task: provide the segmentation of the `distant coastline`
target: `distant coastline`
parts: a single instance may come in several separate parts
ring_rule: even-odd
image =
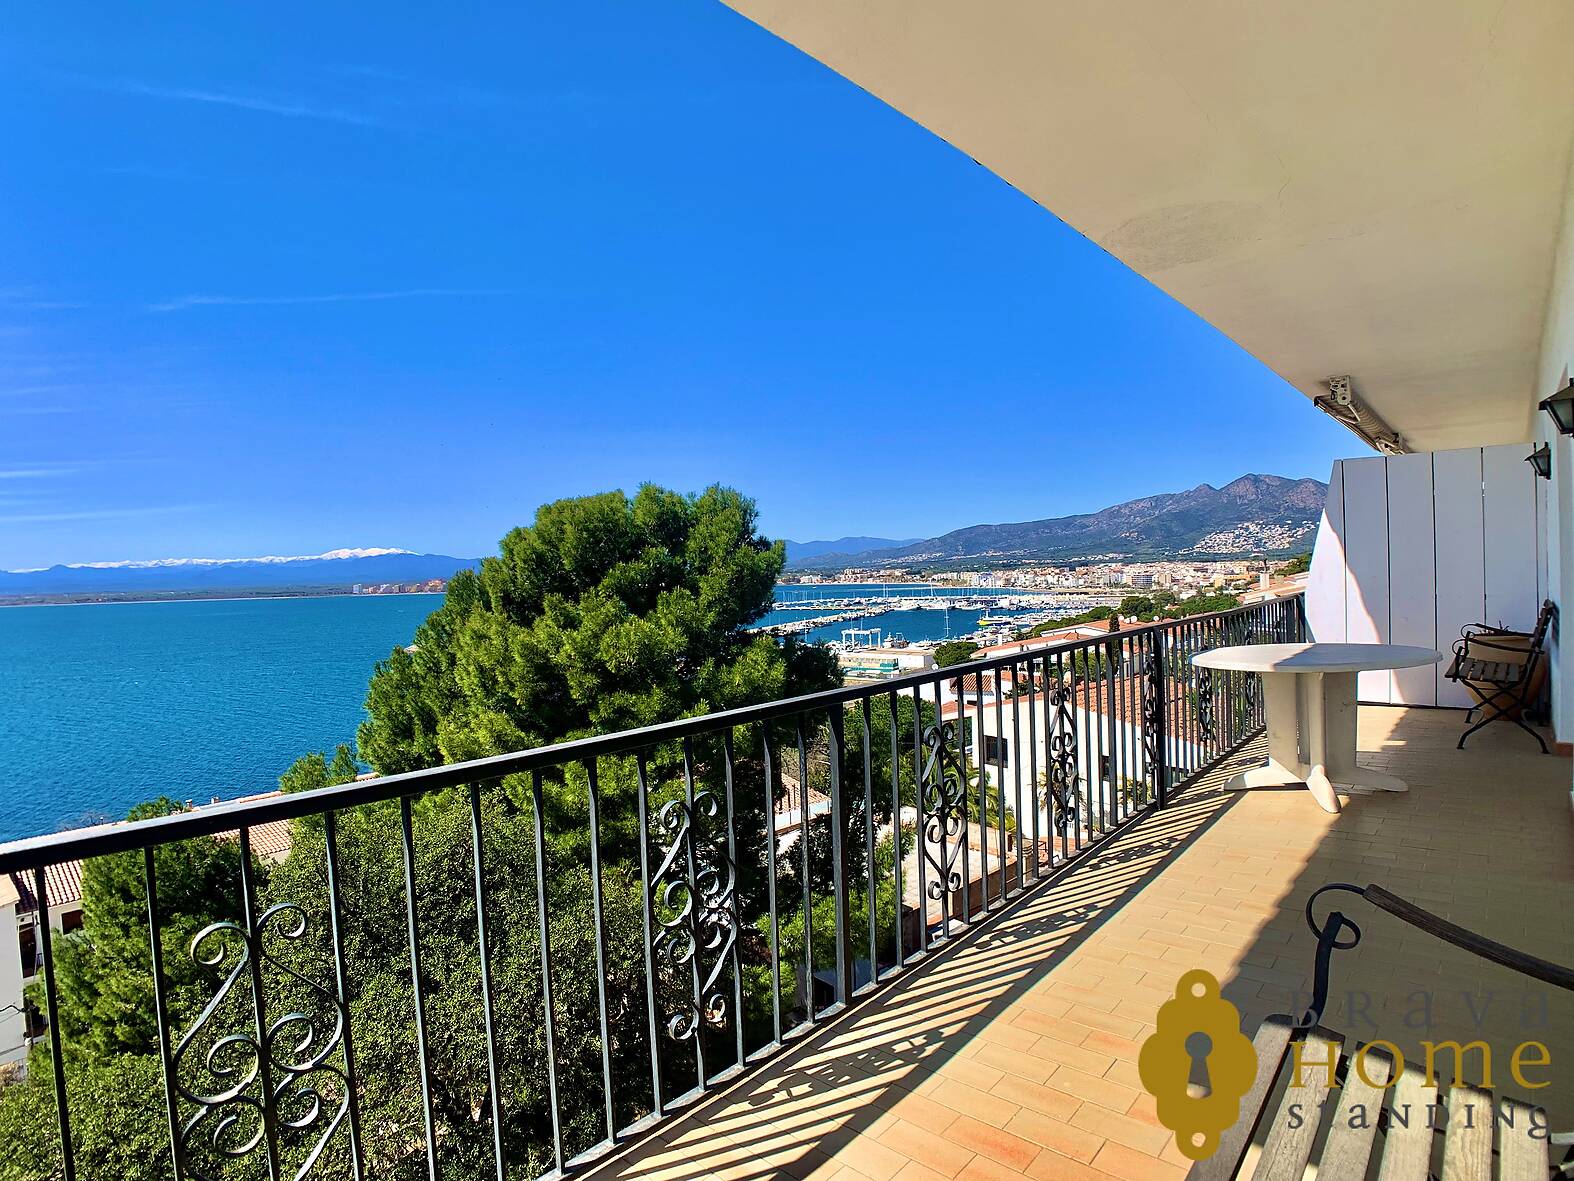
[[[0,572],[0,605],[33,605],[332,596],[354,594],[369,596],[444,590],[456,572],[479,569],[479,559],[387,549],[339,549],[316,555],[239,558],[174,558],[69,564]]]
[[[0,734],[5,735],[6,771],[0,778],[0,841],[33,836],[98,817],[123,818],[134,804],[162,796],[183,801],[230,799],[276,788],[279,776],[302,754],[354,742],[376,663],[412,642],[422,623],[442,601],[432,596],[336,594],[218,602],[161,602],[158,609],[94,610],[41,609],[0,612]]]
[[[260,601],[288,599],[353,597],[358,598],[385,598],[428,595],[441,597],[445,590],[407,590],[380,592],[356,592],[348,588],[315,588],[292,590],[269,588],[252,593],[237,592],[231,587],[209,594],[198,592],[174,592],[162,595],[127,592],[119,594],[15,596],[0,598],[0,608],[50,606],[116,605],[164,603]]]

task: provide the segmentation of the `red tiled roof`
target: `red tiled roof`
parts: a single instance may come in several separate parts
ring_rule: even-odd
[[[979,648],[972,658],[984,658],[990,655],[1029,651],[1083,639],[1090,639],[1107,632],[1107,625],[1100,622],[1069,626],[1030,639],[1009,641]]]
[[[1109,680],[1079,683],[1073,705],[1080,711],[1115,717],[1122,722],[1138,723],[1142,722],[1142,687],[1140,679],[1123,677],[1116,681],[1114,709],[1110,709]],[[1010,719],[1014,701],[1019,710],[1042,702],[1043,693],[1005,698],[1001,705],[1004,718]],[[1184,709],[1190,707],[1187,686],[1173,683],[1170,688],[1170,703]],[[957,718],[958,701],[945,702],[940,713],[942,720]],[[969,699],[963,703],[970,718],[976,711],[976,703]],[[986,719],[993,717],[995,706],[994,701],[985,701]]]
[[[776,803],[774,810],[779,813],[795,810],[800,803],[800,782],[796,778],[783,774],[782,779],[785,790],[781,799]],[[808,791],[811,809],[818,805],[830,803],[830,796],[812,787]]]
[[[994,694],[997,675],[1004,685],[1012,681],[1009,673],[1001,669],[1001,673],[990,672],[967,674],[959,678],[951,678],[949,683],[954,692],[959,679],[963,693],[972,694],[982,691],[990,694]]]
[[[952,719],[958,716],[959,706],[964,709],[968,717],[976,716],[977,704],[972,698],[959,702],[954,700],[945,702],[939,714],[942,720]],[[1014,705],[1019,710],[1032,705],[1042,700],[1042,694],[1024,695],[1005,697],[1000,704],[1003,716],[1009,718]],[[993,718],[996,704],[993,700],[985,700],[984,707],[986,718]]]
[[[282,860],[290,852],[292,841],[291,822],[286,820],[269,822],[251,827],[249,831],[253,854],[259,858],[270,861]],[[227,837],[235,834],[220,834]]]
[[[45,885],[48,901],[52,909],[74,909],[81,899],[82,862],[78,860],[56,864],[45,867]],[[18,912],[36,912],[38,908],[31,874],[13,873],[11,877],[19,896]]]
[[[82,860],[73,860],[45,866],[45,887],[50,908],[56,911],[79,909],[82,896]],[[257,857],[269,861],[283,860],[291,848],[291,821],[279,820],[252,826],[249,830],[253,854]],[[32,874],[14,873],[9,875],[19,897],[18,912],[37,912],[38,904],[33,888]],[[269,798],[280,793],[275,791],[244,797],[248,801]],[[237,839],[238,829],[216,835],[221,839]]]

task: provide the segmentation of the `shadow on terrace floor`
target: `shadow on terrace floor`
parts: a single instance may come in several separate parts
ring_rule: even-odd
[[[1025,1167],[1043,1153],[1060,1156],[1024,1131],[1091,1160],[1101,1143],[1097,1135],[1066,1122],[1082,1104],[1071,1092],[1096,1093],[1114,1110],[1126,1111],[1138,1094],[1133,1070],[1107,1079],[1116,1056],[1080,1043],[1091,1032],[1125,1046],[1139,1022],[1107,1012],[1117,998],[1080,985],[1068,974],[1055,997],[1038,989],[1046,975],[1134,900],[1238,799],[1216,784],[1258,757],[1243,751],[1161,814],[1154,814],[1075,862],[1062,877],[996,915],[987,926],[949,948],[844,1018],[592,1175],[602,1178],[680,1179],[832,1176],[847,1169],[840,1181],[959,1174],[982,1159]],[[1087,1002],[1086,1026],[1062,1020],[1080,1000]],[[1149,1122],[1144,1139],[1155,1145],[1168,1137]],[[1149,1017],[1157,1003],[1140,1006]]]
[[[1465,751],[1454,749],[1462,724],[1459,711],[1365,707],[1360,716],[1361,762],[1407,779],[1409,794],[1354,797],[1339,816],[1307,817],[1294,796],[1263,793],[1233,812],[1209,836],[1209,844],[1236,863],[1235,882],[1285,882],[1225,988],[1251,1029],[1268,1012],[1294,1011],[1309,999],[1314,942],[1302,913],[1311,893],[1329,882],[1374,883],[1462,927],[1556,963],[1574,966],[1574,819],[1571,814],[1569,759],[1540,754],[1528,735],[1504,725],[1473,735]],[[1574,1128],[1574,996],[1468,954],[1346,894],[1330,901],[1362,927],[1362,942],[1352,951],[1334,953],[1327,1026],[1362,1040],[1380,1037],[1395,1042],[1412,1062],[1421,1052],[1421,1040],[1485,1040],[1493,1051],[1495,1088],[1545,1105],[1555,1130]],[[1528,1039],[1551,1048],[1551,1085],[1531,1093],[1515,1085],[1508,1068],[1513,1049]],[[1471,1062],[1466,1081],[1481,1083],[1480,1066]]]
[[[1186,1168],[1137,1078],[1136,1055],[1182,972],[1203,966],[1221,978],[1251,1030],[1264,1014],[1296,1007],[1310,981],[1313,941],[1301,915],[1306,897],[1328,881],[1375,882],[1463,925],[1557,962],[1574,963],[1574,828],[1570,825],[1568,760],[1524,750],[1523,734],[1486,731],[1456,752],[1459,713],[1372,707],[1361,710],[1362,760],[1409,780],[1411,793],[1354,797],[1337,817],[1321,811],[1305,790],[1223,792],[1222,779],[1261,756],[1253,748],[980,930],[823,1031],[593,1174],[656,1181],[786,1177],[870,1181],[1033,1177],[1045,1181],[1178,1181]],[[1377,914],[1357,898],[1347,909],[1366,931],[1362,945],[1335,962],[1336,1001],[1327,1022],[1362,1038],[1382,1033],[1408,1052],[1426,1032],[1405,1026],[1418,990],[1431,994],[1433,1038],[1479,1036],[1504,1049],[1536,1034],[1552,1048],[1555,1085],[1537,1093],[1558,1126],[1573,1122],[1574,996],[1545,996],[1545,1027],[1521,1033],[1522,1008],[1539,1015],[1539,992],[1526,998],[1524,981]]]

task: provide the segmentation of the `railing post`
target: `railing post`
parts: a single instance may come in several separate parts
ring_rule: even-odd
[[[832,860],[835,925],[835,1002],[845,1005],[851,998],[854,988],[854,951],[851,932],[849,853],[847,835],[848,816],[843,795],[841,771],[845,750],[843,706],[835,705],[829,711],[831,741],[829,790],[831,799]]]
[[[1167,703],[1165,697],[1163,648],[1164,632],[1160,629],[1149,633],[1144,665],[1143,698],[1143,716],[1146,760],[1154,782],[1156,806],[1162,808],[1167,805],[1169,773],[1166,728]]]

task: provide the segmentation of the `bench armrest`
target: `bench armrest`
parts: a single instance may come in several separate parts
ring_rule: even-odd
[[[1333,892],[1351,893],[1362,897],[1375,906],[1414,927],[1473,954],[1562,989],[1574,991],[1574,970],[1508,946],[1444,919],[1375,884],[1359,887],[1345,883],[1331,883],[1316,890],[1306,904],[1305,913],[1308,924],[1319,940],[1319,999],[1326,999],[1328,952],[1355,947],[1361,938],[1360,929],[1338,910],[1331,911],[1326,922],[1319,925],[1314,914],[1314,905],[1323,894]],[[1341,941],[1340,934],[1350,931],[1350,938]],[[1315,1010],[1320,1018],[1321,1008],[1319,1004]]]
[[[1375,884],[1370,884],[1360,893],[1374,905],[1416,928],[1480,957],[1557,987],[1574,991],[1574,970],[1523,952],[1469,930],[1421,908]]]
[[[1492,636],[1476,635],[1460,640],[1462,647],[1455,650],[1461,655],[1505,663],[1524,663],[1540,649],[1530,641],[1530,637],[1505,634],[1498,634]]]
[[[1483,623],[1466,624],[1461,630],[1461,637],[1467,640],[1480,636],[1515,636],[1529,639],[1532,633]]]

